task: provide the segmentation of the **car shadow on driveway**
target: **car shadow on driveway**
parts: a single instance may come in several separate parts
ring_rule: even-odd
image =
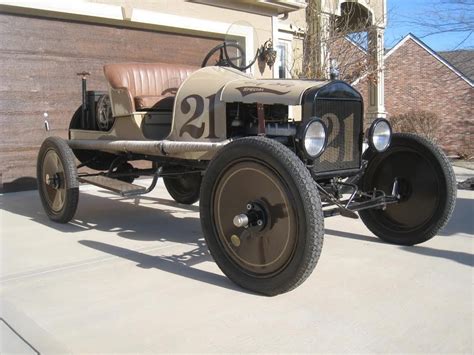
[[[457,251],[446,250],[436,249],[419,245],[418,246],[406,247],[401,247],[399,248],[407,252],[414,253],[426,256],[441,258],[447,259],[458,263],[472,267],[474,266],[474,256],[473,254]]]
[[[474,265],[474,255],[472,254],[459,251],[437,249],[425,246],[422,244],[418,245],[412,246],[399,246],[398,248],[406,252],[414,253],[426,256],[433,257],[442,258],[456,262],[465,265],[473,267]],[[372,237],[353,233],[334,230],[330,229],[325,229],[326,233],[332,236],[371,242],[384,244],[391,245],[381,240],[376,237]],[[436,238],[440,236],[435,236]],[[397,247],[395,244],[393,246]]]
[[[156,256],[99,241],[105,236],[101,234],[84,234],[83,238],[77,241],[81,245],[98,251],[134,262],[141,268],[153,268],[220,287],[246,293],[251,293],[237,286],[223,275],[199,269],[193,266],[208,261],[213,262],[203,238],[198,213],[199,207],[194,205],[181,205],[169,199],[152,196],[140,196],[140,204],[135,204],[133,199],[122,198],[116,195],[108,197],[94,195],[86,191],[81,193],[78,210],[73,220],[66,224],[55,223],[48,218],[43,209],[38,196],[36,192],[30,192],[2,196],[2,209],[15,214],[27,217],[31,222],[40,224],[61,232],[60,236],[69,237],[73,234],[78,234],[82,232],[96,231],[110,233],[121,238],[142,241],[164,242],[162,246],[185,245],[187,250],[179,254],[164,255]],[[91,235],[95,240],[87,239]]]
[[[376,243],[382,243],[384,242],[378,239],[378,238],[374,236],[374,237],[367,236],[350,232],[347,232],[336,230],[325,228],[325,233],[330,235],[333,236],[340,237],[357,240],[366,241]]]
[[[459,196],[456,201],[456,205],[452,216],[450,220],[444,229],[440,231],[439,235],[444,236],[449,236],[460,233],[464,234],[473,235],[474,231],[474,221],[473,217],[474,213],[474,199],[459,198]]]
[[[182,204],[178,203],[171,198],[169,199],[160,198],[155,196],[151,197],[150,195],[141,195],[137,197],[138,200],[147,202],[149,204],[161,205],[188,210],[188,211],[199,212],[200,210],[198,205],[192,205]],[[115,193],[107,190],[100,190],[100,192],[117,198],[119,196]],[[131,200],[135,198],[122,198],[124,199]]]
[[[195,265],[207,261],[212,261],[207,249],[207,247],[203,240],[199,241],[197,248],[187,252],[177,255],[155,256],[132,250],[100,242],[88,240],[79,240],[80,244],[111,255],[132,261],[137,263],[137,267],[148,269],[155,268],[159,270],[217,286],[249,294],[255,294],[242,288],[230,281],[227,277],[192,267]]]
[[[45,214],[37,193],[28,192],[27,194],[16,194],[16,196],[7,194],[2,196],[2,209],[11,213],[24,216],[37,223],[67,234],[94,230],[113,233],[121,237],[134,240],[151,241],[166,241],[170,240],[178,243],[195,244],[198,238],[202,234],[199,217],[196,212],[199,207],[178,204],[171,200],[155,197],[140,197],[140,204],[135,204],[133,199],[120,197],[116,195],[109,197],[97,196],[84,192],[80,194],[79,206],[74,218],[71,222],[64,224],[53,222]]]

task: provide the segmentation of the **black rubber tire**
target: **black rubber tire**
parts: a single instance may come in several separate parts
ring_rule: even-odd
[[[164,176],[163,179],[166,188],[171,197],[177,202],[183,204],[189,205],[193,204],[199,200],[202,180],[202,176],[200,172],[194,173],[189,173],[181,175],[177,175],[172,177],[168,177]],[[166,168],[162,171],[166,174]]]
[[[64,139],[57,137],[48,137],[42,144],[38,154],[37,165],[37,179],[39,195],[43,206],[46,213],[51,220],[60,223],[67,223],[72,219],[77,209],[79,198],[79,186],[75,158],[71,149]],[[43,171],[43,166],[45,158],[52,150],[58,157],[64,171],[61,177],[61,184],[63,187],[65,196],[60,210],[56,211],[53,208],[46,193],[48,186],[46,183]]]
[[[91,169],[101,171],[108,170],[110,166],[117,156],[113,154],[109,153],[92,150],[74,149],[73,152],[76,158],[78,159],[80,163],[85,164],[85,166]],[[82,109],[82,105],[78,107],[70,121],[69,130],[74,129],[82,129],[81,125]],[[70,132],[68,130],[69,139],[71,139]]]
[[[131,172],[134,168],[130,163],[126,162],[125,162],[121,164],[112,172],[117,173],[127,173]],[[135,179],[139,177],[138,175],[133,175],[128,176],[122,176],[117,178],[117,180],[118,180],[129,183],[133,183]]]
[[[316,265],[322,249],[324,234],[324,221],[320,198],[314,181],[309,172],[300,159],[289,149],[276,141],[261,137],[247,137],[231,142],[219,151],[210,163],[204,176],[201,190],[200,213],[203,232],[210,252],[220,269],[234,282],[244,288],[255,292],[271,296],[290,291],[303,283],[312,272]],[[289,199],[295,207],[298,233],[295,250],[285,265],[283,269],[267,277],[259,277],[244,270],[228,254],[221,243],[213,215],[213,199],[219,181],[227,168],[238,162],[245,161],[246,158],[270,168],[290,192]]]
[[[379,154],[369,151],[363,157],[369,161],[367,169],[361,182],[361,186],[364,191],[371,191],[375,188],[381,189],[387,194],[391,194],[391,184],[395,178],[405,181],[405,188],[401,187],[402,200],[398,204],[388,205],[385,210],[377,209],[360,211],[359,215],[369,230],[382,240],[399,245],[413,245],[422,243],[434,237],[448,222],[454,209],[456,200],[456,181],[454,172],[449,161],[441,149],[427,139],[413,134],[401,133],[395,133],[392,138],[391,144],[388,150]],[[406,169],[392,170],[396,164],[402,164]],[[423,172],[416,171],[415,166],[424,167]],[[417,187],[412,186],[417,183]]]

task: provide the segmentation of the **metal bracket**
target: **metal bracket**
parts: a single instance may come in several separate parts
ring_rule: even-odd
[[[257,103],[258,124],[258,135],[265,135],[266,133],[265,120],[264,109],[264,105],[260,103]]]
[[[354,219],[358,219],[358,215],[346,206],[342,205],[339,201],[328,192],[320,185],[316,183],[317,186],[319,191],[335,205],[338,207],[338,211],[340,215]],[[355,194],[357,190],[353,193]]]
[[[354,211],[358,211],[375,208],[380,208],[385,209],[388,204],[398,203],[400,199],[398,188],[398,182],[396,178],[392,187],[392,195],[388,196],[382,191],[378,190],[374,190],[373,193],[369,194],[363,192],[359,192],[357,186],[346,182],[342,184],[351,186],[354,190],[349,199],[344,201],[336,200],[329,192],[325,191],[323,187],[320,187],[324,195],[328,198],[330,202],[339,208],[328,209],[323,211],[325,217],[329,217],[337,215],[340,215],[353,218],[347,213],[356,215]],[[365,197],[369,199],[367,200],[359,202],[353,200],[358,193],[361,197]]]

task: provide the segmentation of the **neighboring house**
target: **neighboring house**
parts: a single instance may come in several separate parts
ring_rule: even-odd
[[[464,153],[473,153],[474,149],[473,139],[474,119],[473,115],[474,87],[472,73],[472,66],[466,65],[465,72],[461,70],[462,65],[459,61],[459,68],[454,65],[455,60],[450,61],[446,58],[461,57],[458,52],[451,52],[444,57],[434,51],[414,35],[409,34],[385,54],[385,105],[388,117],[406,113],[413,110],[420,110],[432,112],[440,117],[442,136],[440,144],[447,154],[453,156]],[[365,79],[357,82],[356,86],[362,93],[366,101],[368,100]],[[466,58],[468,54],[472,57],[472,51],[463,51],[462,57]],[[468,59],[463,59],[461,63],[469,63]]]

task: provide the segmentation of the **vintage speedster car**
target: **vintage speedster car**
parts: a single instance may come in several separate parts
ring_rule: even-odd
[[[309,276],[317,263],[323,243],[325,217],[339,215],[361,219],[374,234],[385,241],[402,245],[412,245],[429,240],[447,223],[454,207],[456,192],[453,170],[442,151],[426,139],[410,134],[393,134],[388,120],[376,119],[364,133],[362,97],[352,86],[342,81],[255,79],[232,66],[207,66],[199,68],[161,63],[125,63],[105,65],[104,73],[109,85],[109,94],[86,90],[83,76],[83,103],[71,120],[68,141],[54,136],[46,139],[39,150],[37,173],[41,200],[49,219],[64,224],[72,219],[77,208],[80,182],[98,185],[129,198],[152,191],[160,176],[172,197],[179,203],[192,204],[199,200],[202,229],[210,252],[218,265],[229,278],[246,289],[273,296],[294,289]],[[150,187],[133,184],[135,178],[146,175],[153,177]],[[150,161],[150,167],[134,167],[130,162],[138,160]]]

